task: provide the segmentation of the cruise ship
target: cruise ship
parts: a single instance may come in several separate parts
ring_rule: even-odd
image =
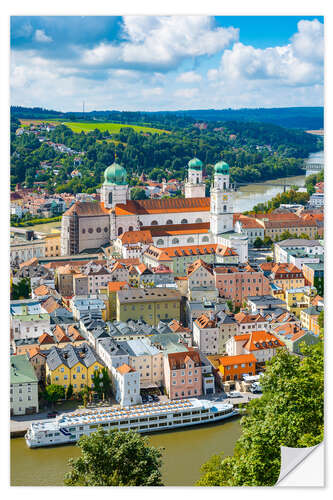
[[[146,433],[220,421],[238,414],[238,410],[231,404],[191,398],[192,399],[177,400],[133,406],[125,408],[116,408],[112,407],[100,409],[78,411],[71,413],[64,413],[54,419],[37,422],[31,424],[25,435],[27,445],[32,448],[39,447],[59,445],[76,442],[83,435],[89,435],[94,432],[100,427],[106,430],[114,429],[124,431],[134,430],[141,433]]]

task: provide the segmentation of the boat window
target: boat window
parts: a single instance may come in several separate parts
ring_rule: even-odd
[[[161,415],[160,414],[159,419],[165,419],[168,417],[165,415]]]
[[[96,428],[99,426],[94,424],[92,425],[90,425],[90,429]]]
[[[157,417],[149,417],[149,419],[150,421],[157,420]]]
[[[153,428],[158,426],[158,424],[151,424],[151,426],[149,427]]]
[[[161,422],[159,425],[160,427],[163,426],[167,426],[167,423],[165,422]]]
[[[145,422],[149,419],[146,418],[140,418],[140,422]]]
[[[190,419],[185,419],[184,418],[183,423],[188,423],[192,420]]]
[[[130,423],[134,423],[138,422],[138,419],[132,419],[131,418]]]
[[[148,428],[148,425],[140,425],[140,429],[144,429]]]
[[[79,430],[83,430],[83,426],[81,426],[80,425]]]
[[[71,427],[70,426],[69,431],[75,431],[76,430],[75,427]]]
[[[205,409],[201,410],[201,413],[207,413],[208,411],[208,409]]]
[[[124,432],[128,431],[128,428],[123,428],[120,430]]]
[[[200,413],[197,409],[196,411],[192,411],[192,414],[195,415]]]
[[[176,413],[175,412],[174,417],[179,417],[182,415],[180,413]]]
[[[192,420],[194,423],[196,421],[200,421],[200,418],[198,417],[194,418]]]

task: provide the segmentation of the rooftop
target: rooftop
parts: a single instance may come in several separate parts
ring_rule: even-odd
[[[10,383],[12,384],[23,383],[27,383],[38,382],[38,380],[33,367],[29,361],[27,356],[25,355],[16,355],[10,356]]]

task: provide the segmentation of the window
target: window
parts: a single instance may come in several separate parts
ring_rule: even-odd
[[[99,227],[97,227],[96,231],[97,233],[101,233],[101,228]]]
[[[88,228],[88,233],[92,234],[93,232],[93,228]]]
[[[169,219],[169,220],[166,221],[166,223],[167,225],[172,224],[173,224],[173,221]]]

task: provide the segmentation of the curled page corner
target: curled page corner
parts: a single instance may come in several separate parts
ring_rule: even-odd
[[[280,474],[275,486],[299,486],[295,484],[292,484],[288,481],[285,482],[284,479],[296,468],[315,450],[319,447],[322,447],[322,454],[323,452],[323,442],[320,443],[312,447],[302,448],[296,448],[281,446],[281,463]],[[323,474],[324,465],[322,459],[319,465],[321,470],[318,471],[322,478]],[[314,486],[323,486],[323,484],[319,484],[315,483]]]

